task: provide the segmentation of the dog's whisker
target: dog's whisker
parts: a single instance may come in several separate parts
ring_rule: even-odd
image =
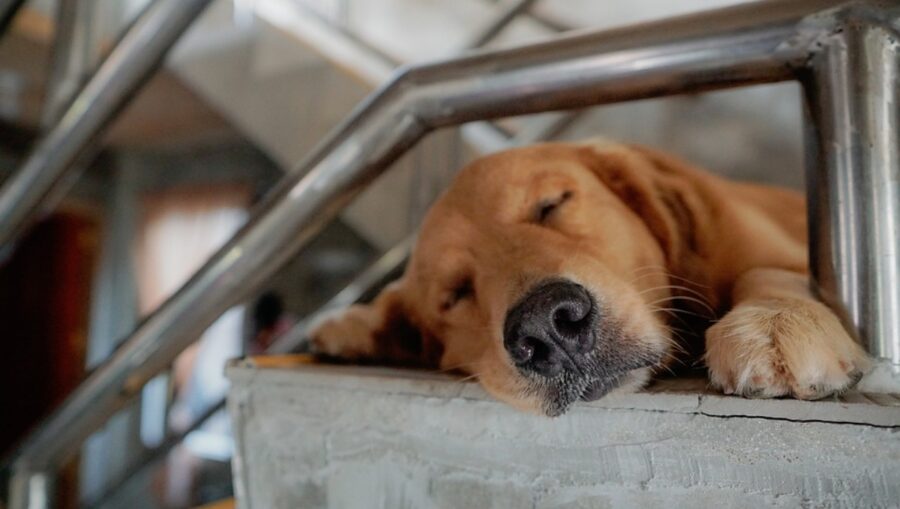
[[[473,374],[458,379],[453,382],[457,383],[464,383],[478,378],[478,374]]]
[[[670,375],[674,376],[676,375],[673,369],[670,367],[668,362],[663,362],[658,365],[657,368],[660,369],[667,371]],[[669,360],[672,361],[676,361],[677,363],[677,358],[673,358]]]
[[[709,320],[714,318],[718,315],[713,308],[706,302],[702,300],[693,297],[687,296],[674,296],[670,299],[675,300],[681,300],[695,303],[703,307],[707,311],[709,312]]]
[[[697,288],[711,289],[711,287],[707,285],[702,284],[690,279],[680,276],[676,275],[664,270],[661,270],[657,272],[646,272],[638,276],[631,280],[631,284],[641,279],[655,275],[659,275],[664,276],[671,279],[675,279],[694,286],[699,287]]]
[[[693,297],[687,296],[676,295],[668,298],[660,299],[651,303],[646,304],[649,306],[653,306],[662,302],[665,302],[673,300],[681,300],[695,303],[703,307],[707,312],[708,310],[711,316],[703,317],[711,320],[716,318],[717,314],[716,313],[709,304],[699,299]]]
[[[653,312],[662,312],[673,318],[678,320],[686,326],[690,325],[680,316],[677,313],[678,310],[675,308],[664,308],[654,307],[656,308],[651,308]]]
[[[637,293],[640,295],[653,291],[664,289],[670,289],[681,290],[687,292],[696,296],[702,299],[707,300],[707,296],[697,291],[682,285],[666,285],[650,288]]]
[[[668,327],[669,334],[676,336],[680,341],[670,341],[670,346],[679,353],[682,354],[687,355],[688,353],[684,348],[681,343],[686,341],[684,337],[679,333],[690,334],[689,332],[682,329],[672,327]]]
[[[688,315],[699,318],[708,320],[711,319],[707,316],[687,310],[679,308],[657,308],[654,310],[670,313],[675,314]],[[683,324],[688,325],[688,324],[681,319]]]
[[[666,267],[662,265],[656,264],[647,265],[641,266],[632,270],[632,274],[644,271],[648,269],[652,269],[661,271],[665,271]]]
[[[447,373],[460,370],[464,371],[471,372],[470,368],[474,368],[479,362],[468,362],[470,363],[465,363],[457,365],[446,367],[439,370],[440,373]]]

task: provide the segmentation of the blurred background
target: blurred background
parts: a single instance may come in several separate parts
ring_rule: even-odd
[[[373,89],[385,81],[398,65],[451,57],[480,47],[495,48],[542,40],[573,30],[608,28],[740,3],[735,0],[537,0],[216,0],[189,30],[132,103],[80,161],[80,177],[63,202],[0,256],[0,323],[4,324],[0,393],[0,454],[4,455],[126,337],[135,325],[182,285],[245,221],[253,206]],[[59,507],[187,508],[231,495],[230,465],[232,447],[227,416],[215,406],[228,390],[222,369],[226,359],[260,352],[333,295],[376,258],[412,234],[426,209],[459,167],[478,155],[536,141],[600,136],[664,148],[726,176],[794,187],[802,186],[801,107],[797,85],[783,84],[479,123],[433,133],[366,192],[254,298],[224,315],[162,375],[143,388],[142,396],[93,436],[58,481]],[[153,0],[33,0],[24,3],[0,43],[0,182],[9,176],[134,19]],[[55,33],[66,24],[78,31],[60,48]]]

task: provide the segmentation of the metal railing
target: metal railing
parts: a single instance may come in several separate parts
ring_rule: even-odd
[[[251,220],[192,279],[136,328],[123,345],[84,382],[28,439],[9,460],[13,472],[10,508],[41,507],[47,474],[77,451],[82,440],[134,395],[146,381],[164,368],[226,309],[248,297],[379,174],[431,130],[478,120],[798,79],[806,90],[809,125],[809,198],[812,264],[815,286],[868,345],[871,353],[900,367],[900,214],[898,109],[898,3],[821,0],[779,1],[748,5],[616,30],[583,34],[519,48],[491,52],[405,69],[364,103],[253,211]]]
[[[409,237],[387,251],[316,311],[306,318],[296,323],[286,332],[277,338],[266,350],[266,354],[280,354],[296,352],[308,339],[310,331],[323,319],[335,312],[353,304],[369,300],[374,292],[399,276],[410,254],[414,238]],[[111,498],[131,479],[160,459],[181,442],[192,432],[198,429],[209,419],[225,408],[226,400],[222,398],[211,405],[183,429],[170,434],[158,445],[141,453],[133,463],[110,482],[101,493],[88,497],[86,507],[100,507]]]
[[[337,63],[340,67],[351,70],[355,76],[372,86],[383,84],[402,63],[359,36],[347,25],[323,15],[301,1],[291,0],[269,0],[258,5],[257,9],[263,10],[263,18],[285,30],[289,30],[323,51],[327,58]],[[559,135],[580,117],[581,111],[559,113],[549,118],[538,118],[526,125],[516,134],[507,133],[492,122],[474,122],[462,126],[462,133],[466,141],[477,150],[484,152],[492,152],[545,140]],[[460,49],[461,52],[476,50],[481,48],[494,40],[515,20],[530,13],[530,9],[536,2],[532,0],[517,0],[504,9],[472,38],[473,42]],[[273,5],[277,7],[270,13],[268,9]]]
[[[74,182],[73,163],[98,137],[107,125],[162,61],[167,52],[191,23],[211,0],[158,0],[152,4],[129,29],[93,75],[64,110],[58,121],[38,142],[23,164],[0,188],[0,248],[11,242],[39,215],[55,205]]]

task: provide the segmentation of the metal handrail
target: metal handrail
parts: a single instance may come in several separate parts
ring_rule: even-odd
[[[43,473],[74,453],[83,439],[135,394],[144,383],[165,367],[225,310],[250,295],[381,172],[431,130],[470,121],[787,80],[809,80],[808,67],[824,49],[845,41],[835,26],[846,21],[820,12],[841,5],[839,0],[796,0],[763,2],[617,30],[583,34],[514,49],[497,51],[406,69],[364,103],[253,211],[251,220],[196,275],[138,327],[109,360],[99,367],[13,455],[13,508],[27,507],[30,486],[41,485]],[[821,158],[829,162],[847,152],[862,151],[862,142],[881,144],[876,150],[896,151],[900,136],[896,136],[896,122],[852,123],[868,136],[860,138],[840,137],[835,144],[819,143]],[[881,17],[851,19],[855,23],[878,23],[881,30],[897,36]],[[868,280],[859,280],[855,299],[868,294]],[[898,92],[882,86],[877,92],[894,101]],[[827,221],[814,200],[811,219]],[[871,170],[852,166],[858,159],[850,159],[841,170]],[[884,125],[895,130],[886,136],[873,130]],[[898,269],[897,254],[883,253]],[[877,171],[898,174],[896,165]],[[890,301],[877,302],[891,312]],[[866,215],[861,220],[872,223],[876,219]],[[899,204],[887,203],[893,211]]]
[[[319,41],[318,46],[323,48],[327,58],[337,62],[340,67],[352,69],[357,76],[369,85],[382,85],[402,63],[354,33],[350,28],[335,22],[304,3],[290,0],[276,1],[278,16],[272,16],[266,19],[283,28],[295,26],[301,20],[303,30],[296,32],[302,35],[304,31],[320,34],[327,29],[329,36],[325,41]],[[581,111],[563,113],[552,119],[539,119],[522,132],[513,137],[492,122],[480,122],[467,124],[461,128],[466,141],[482,152],[493,152],[545,139],[549,135],[557,135],[579,118]],[[531,0],[518,0],[506,8],[472,38],[474,42],[459,50],[466,52],[479,49],[492,41],[519,16],[524,15],[535,2]],[[283,9],[289,9],[298,13],[300,18],[285,19]],[[259,8],[263,8],[272,2],[265,2]]]
[[[266,354],[277,354],[295,352],[307,342],[311,328],[323,319],[355,303],[365,300],[372,293],[386,284],[389,280],[398,276],[408,257],[415,240],[415,236],[409,236],[390,249],[346,286],[313,313],[293,326],[266,349]],[[144,471],[148,466],[162,457],[215,414],[224,409],[226,401],[222,398],[211,405],[184,429],[170,435],[158,445],[141,453],[140,457],[121,473],[97,496],[88,497],[87,507],[98,507],[115,495],[130,479]],[[478,49],[494,40],[510,24],[533,5],[535,0],[520,0],[510,5],[475,36],[468,50]],[[370,57],[384,66],[396,69],[400,64],[354,36],[339,26],[334,25],[333,29],[356,45],[364,46]],[[575,120],[575,115],[567,114],[547,126],[542,125],[527,134],[531,137],[545,139],[558,134]],[[328,24],[327,20],[311,9],[304,9],[307,14],[323,24]],[[483,129],[497,129],[489,122],[482,122]],[[498,132],[497,136],[504,136]]]
[[[295,352],[308,340],[310,331],[320,322],[335,312],[355,303],[370,299],[372,293],[397,276],[407,261],[414,241],[414,237],[408,237],[386,252],[363,271],[339,292],[308,317],[296,323],[286,332],[277,338],[266,350],[266,354],[279,354]],[[192,432],[200,428],[206,421],[225,407],[226,399],[222,398],[209,406],[185,428],[168,436],[157,446],[142,452],[138,458],[97,495],[88,497],[87,507],[100,507],[134,476],[142,472],[148,465],[162,457],[169,451],[180,443]]]
[[[294,325],[265,350],[267,354],[278,354],[294,352],[301,348],[308,340],[310,330],[323,319],[353,304],[367,299],[375,291],[397,276],[407,260],[415,240],[413,235],[406,238],[383,254],[379,259],[359,274],[345,287],[309,316]],[[89,497],[87,507],[98,507],[114,496],[130,479],[144,471],[149,465],[158,460],[183,441],[189,434],[198,429],[210,418],[225,408],[226,400],[222,398],[211,405],[185,428],[169,436],[158,445],[141,453],[140,457],[121,473],[97,496]],[[494,40],[507,27],[534,4],[535,0],[519,0],[506,8],[475,36],[469,50],[480,48]],[[343,37],[352,38],[354,44],[365,46],[371,57],[385,66],[398,67],[399,63],[353,36],[337,25],[334,30],[339,31]],[[544,138],[555,135],[571,124],[576,117],[570,114],[552,123],[550,127],[540,126],[532,136]],[[309,8],[306,13],[324,24],[329,22]],[[484,128],[494,128],[490,122],[484,122]]]
[[[44,94],[44,102],[41,114],[41,123],[43,128],[51,128],[57,124],[76,95],[90,75],[91,46],[90,34],[95,4],[81,0],[58,0],[53,46],[51,50],[51,62]]]
[[[0,189],[0,248],[12,241],[43,211],[53,206],[74,182],[73,163],[84,150],[95,140],[137,89],[141,86],[162,61],[168,51],[190,24],[209,4],[211,0],[156,0],[135,22],[66,109],[59,122],[41,138],[20,168]]]

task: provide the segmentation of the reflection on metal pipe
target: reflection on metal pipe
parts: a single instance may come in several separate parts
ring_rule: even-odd
[[[74,181],[73,162],[100,134],[107,124],[160,63],[168,50],[183,32],[208,4],[211,0],[159,0],[150,6],[147,10],[127,32],[65,112],[58,123],[40,140],[15,174],[6,181],[0,191],[0,247],[11,241],[43,211],[53,206]]]
[[[808,188],[810,207],[811,267],[818,291],[825,301],[838,311],[875,357],[887,359],[895,374],[900,374],[900,33],[890,20],[900,14],[900,7],[892,15],[863,6],[849,9],[837,16],[838,30],[828,39],[825,47],[812,61],[812,77],[806,85],[808,114]]]
[[[45,95],[41,121],[44,128],[52,128],[60,119],[88,77],[91,58],[90,34],[92,27],[94,3],[80,0],[60,0],[57,5],[57,12],[53,46],[51,53],[51,62]]]

